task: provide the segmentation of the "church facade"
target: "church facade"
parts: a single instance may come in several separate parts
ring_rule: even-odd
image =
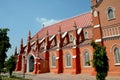
[[[40,74],[50,72],[58,74],[61,73],[82,74],[89,74],[94,75],[96,74],[91,62],[89,63],[87,62],[92,60],[93,56],[94,49],[91,45],[91,41],[93,40],[97,43],[99,43],[107,48],[106,49],[106,50],[109,61],[109,68],[108,75],[111,76],[120,76],[120,7],[119,0],[91,0],[92,5],[91,8],[91,12],[88,12],[72,18],[64,20],[60,22],[43,28],[39,31],[38,31],[32,38],[29,30],[27,43],[24,47],[23,44],[23,39],[21,39],[20,46],[20,51],[15,50],[15,55],[17,59],[17,62],[15,71],[22,71],[26,73],[28,72],[32,72],[34,74]]]

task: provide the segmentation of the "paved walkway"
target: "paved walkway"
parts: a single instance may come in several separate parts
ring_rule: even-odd
[[[25,74],[25,78],[35,80],[96,80],[95,77],[96,76],[93,76],[86,74],[70,75],[72,74],[60,74],[46,73],[40,74],[34,75],[36,74],[32,74],[28,73],[30,74]],[[118,77],[107,77],[106,80],[120,80],[120,76]],[[21,73],[14,73],[14,75],[21,77],[23,77],[23,74]]]

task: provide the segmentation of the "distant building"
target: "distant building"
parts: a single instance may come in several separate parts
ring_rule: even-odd
[[[43,28],[32,37],[31,38],[30,32],[29,32],[27,45],[23,46],[23,41],[21,38],[20,51],[21,52],[16,52],[14,53],[19,53],[17,56],[17,60],[16,71],[32,72],[35,74],[39,74],[47,72],[60,73],[85,74],[85,73],[95,75],[95,71],[93,67],[92,68],[92,63],[88,64],[87,62],[91,60],[92,60],[93,53],[93,49],[91,45],[90,45],[92,40],[93,40],[97,43],[101,43],[102,45],[106,46],[106,49],[107,55],[109,59],[109,70],[108,75],[111,76],[120,76],[120,5],[119,0],[91,0],[92,6],[91,5],[92,11],[80,15],[60,22]]]

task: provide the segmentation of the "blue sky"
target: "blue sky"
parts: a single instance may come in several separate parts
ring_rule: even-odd
[[[0,0],[0,28],[8,28],[11,30],[8,33],[8,34],[10,38],[10,42],[12,46],[7,53],[8,56],[12,55],[14,53],[14,49],[17,45],[19,51],[20,39],[23,38],[24,45],[25,44],[26,44],[28,33],[29,29],[31,32],[32,36],[38,31],[41,29],[43,24],[45,24],[45,26],[49,25],[56,22],[60,21],[64,19],[70,18],[83,13],[89,12],[91,10],[90,8],[91,4],[91,0]]]

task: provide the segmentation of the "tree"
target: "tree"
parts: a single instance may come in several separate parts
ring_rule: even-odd
[[[2,28],[4,29],[0,29],[0,72],[1,74],[3,67],[4,69],[4,64],[5,60],[7,57],[6,53],[11,46],[11,44],[9,42],[9,37],[7,36],[7,32],[10,30],[7,28]]]
[[[92,45],[94,49],[93,60],[93,68],[94,66],[96,73],[97,71],[96,80],[105,80],[106,75],[107,77],[108,68],[109,70],[108,58],[106,54],[106,48],[103,46],[94,42],[92,42],[91,45]]]
[[[13,55],[7,60],[5,66],[6,64],[6,68],[9,73],[10,77],[12,76],[12,73],[15,69],[16,65],[16,61],[14,56]]]

